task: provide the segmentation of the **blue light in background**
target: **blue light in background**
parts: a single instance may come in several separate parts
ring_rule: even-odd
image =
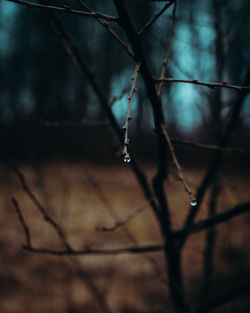
[[[122,90],[127,88],[131,83],[131,79],[133,75],[134,70],[132,69],[130,70],[126,70],[124,71],[120,74],[112,78],[110,99],[113,99],[113,97],[119,97],[121,93]],[[128,102],[127,95],[128,97],[129,90],[120,100],[116,101],[112,107],[112,111],[117,119],[121,122],[123,123],[125,120],[127,110]],[[137,106],[138,99],[136,94],[133,95],[133,100],[131,109],[131,113],[132,117],[136,115],[135,114]]]
[[[5,2],[0,3],[0,52],[0,56],[5,56],[10,52],[11,52],[12,47],[11,42],[12,42],[11,37],[11,33],[13,30],[14,23],[15,19],[15,16],[18,10],[17,7],[19,7],[15,4],[7,1],[3,1]]]

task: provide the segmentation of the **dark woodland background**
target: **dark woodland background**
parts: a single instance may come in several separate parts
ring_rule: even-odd
[[[12,196],[17,199],[30,229],[34,246],[58,248],[60,244],[52,230],[42,219],[9,164],[15,160],[34,194],[63,229],[75,249],[92,248],[115,248],[137,244],[153,244],[161,242],[159,224],[148,206],[129,165],[124,164],[121,155],[121,146],[108,122],[107,118],[87,79],[81,75],[55,34],[43,10],[20,5],[4,0],[0,0],[0,143],[1,147],[0,184],[0,264],[0,313],[88,313],[101,311],[88,285],[77,271],[72,258],[33,254],[22,249],[24,235],[11,201]],[[221,88],[214,89],[190,84],[165,83],[162,99],[167,129],[173,141],[176,153],[188,182],[195,194],[213,154],[212,151],[177,142],[175,140],[215,145],[228,120],[230,109],[236,102],[243,105],[227,146],[242,150],[225,152],[219,173],[216,177],[217,187],[208,190],[196,220],[207,218],[211,206],[219,214],[239,203],[249,201],[250,183],[250,92]],[[178,0],[175,27],[166,77],[213,82],[228,82],[235,85],[250,86],[250,2],[246,0],[201,0],[186,1]],[[250,312],[249,293],[250,262],[249,229],[249,212],[213,228],[209,278],[206,282],[207,232],[202,232],[189,238],[182,254],[184,284],[191,302],[203,304],[240,286],[249,286],[212,309],[214,313]],[[175,312],[170,299],[164,258],[161,252],[148,255],[91,256],[78,258],[115,313],[158,313]],[[96,19],[65,13],[52,12],[80,52],[82,58],[90,68],[121,127],[125,121],[128,94],[135,64]],[[140,74],[132,106],[132,119],[129,125],[130,145],[151,182],[157,167],[157,150],[152,111]],[[173,8],[169,8],[143,36],[143,49],[153,75],[159,77],[170,34]],[[173,228],[180,229],[186,216],[190,201],[179,180],[175,167],[170,161],[167,181],[164,187],[168,197]],[[137,31],[165,4],[160,1],[128,0],[129,13]],[[141,206],[146,210],[118,231],[104,233],[96,231],[98,227],[114,225],[114,218],[122,219]],[[85,1],[91,8],[117,17],[113,1],[105,0]],[[59,6],[66,5],[82,10],[78,0],[54,0],[43,2]],[[111,23],[113,29],[126,41],[126,37],[117,24]]]
[[[5,1],[1,1],[0,12],[0,55],[1,59],[0,68],[1,75],[0,94],[0,116],[2,156],[12,156],[24,158],[71,157],[82,159],[88,156],[103,160],[119,148],[110,129],[105,122],[105,115],[101,108],[86,79],[81,76],[66,53],[41,10],[29,8]],[[168,68],[167,77],[187,79],[196,79],[208,82],[227,81],[233,84],[244,84],[249,62],[249,32],[249,1],[215,1],[184,1],[178,4],[174,40]],[[225,121],[230,105],[236,101],[244,101],[237,132],[232,141],[232,145],[248,146],[250,121],[249,97],[228,89],[214,90],[199,86],[184,84],[166,84],[164,88],[163,104],[169,131],[172,137],[179,139],[193,139],[205,143],[216,143],[216,133]],[[70,14],[62,13],[56,15],[74,43],[79,49],[82,57],[89,65],[107,99],[111,102],[114,97],[130,86],[130,79],[134,70],[129,58],[101,25],[92,19]],[[144,90],[143,81],[138,81],[139,90],[133,105],[132,139],[131,143],[141,156],[153,155],[154,135],[152,131],[152,112]],[[171,25],[171,9],[144,34],[144,48],[154,76],[159,76]],[[138,30],[158,10],[162,7],[162,2],[138,1],[128,1],[132,18]],[[41,120],[56,121],[94,121],[97,126],[69,127],[45,127]],[[122,99],[114,103],[113,111],[122,126],[126,114],[126,92]],[[96,10],[116,14],[111,1],[89,1],[89,5]],[[66,2],[72,7],[81,9],[77,0]],[[53,4],[61,5],[62,1],[53,1]],[[117,25],[112,26],[121,34]]]

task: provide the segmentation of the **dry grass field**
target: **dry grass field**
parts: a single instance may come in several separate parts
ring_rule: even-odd
[[[54,231],[43,219],[40,213],[23,190],[15,173],[1,165],[0,229],[1,257],[0,280],[0,313],[85,313],[100,312],[100,308],[85,282],[75,269],[75,262],[80,262],[82,267],[89,273],[96,286],[103,294],[114,313],[148,313],[173,312],[168,294],[167,281],[163,254],[160,252],[148,254],[126,254],[111,256],[62,257],[32,253],[21,248],[26,240],[11,200],[14,196],[18,201],[30,230],[34,247],[61,249],[61,245]],[[132,172],[127,166],[122,164],[100,165],[75,162],[51,162],[36,165],[20,164],[20,169],[24,175],[29,186],[51,215],[63,228],[69,241],[76,250],[87,247],[104,249],[158,243],[162,242],[155,216],[147,204]],[[211,291],[207,298],[208,300],[249,280],[250,266],[250,256],[249,235],[250,215],[247,213],[217,226],[216,231],[215,251]],[[182,256],[186,290],[192,301],[199,301],[199,292],[201,287],[204,256],[205,231],[190,237],[185,246]],[[218,212],[223,212],[240,202],[249,201],[250,183],[250,176],[236,169],[230,172],[224,167],[220,175],[221,190],[218,201]],[[172,223],[176,229],[181,227],[188,210],[188,199],[172,168],[166,186],[172,217]],[[250,312],[249,292],[212,312]],[[146,208],[125,226],[111,232],[96,231],[98,227],[109,227],[115,224],[115,218],[123,218],[139,207]],[[198,185],[204,171],[197,168],[186,168],[185,172],[191,187],[195,189]],[[207,217],[208,196],[200,210],[197,220]],[[146,163],[142,165],[151,178],[154,173],[153,167]]]

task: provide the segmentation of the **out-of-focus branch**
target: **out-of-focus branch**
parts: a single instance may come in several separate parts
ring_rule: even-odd
[[[62,229],[53,218],[50,217],[45,209],[31,191],[27,184],[23,175],[19,170],[16,165],[12,165],[13,170],[15,171],[19,179],[24,190],[36,206],[36,207],[42,214],[46,222],[51,225],[54,230],[56,231],[61,242],[65,249],[68,253],[68,255],[73,255],[69,253],[74,251],[71,246],[68,242]],[[78,273],[80,274],[88,288],[90,289],[94,297],[97,301],[103,313],[112,313],[107,303],[105,298],[95,285],[88,273],[81,265],[76,259],[72,259]],[[13,203],[14,204],[20,221],[25,233],[26,237],[26,245],[23,247],[27,250],[32,251],[36,251],[36,249],[31,246],[31,241],[29,228],[25,222],[23,217],[19,206],[16,200],[14,200]],[[48,248],[43,251],[50,251]],[[38,249],[38,251],[42,251],[43,249]]]
[[[94,178],[89,175],[87,175],[88,180],[98,196],[100,200],[109,214],[112,218],[115,223],[115,225],[119,224],[122,220],[119,215],[114,208],[106,195],[97,181],[93,179]],[[120,225],[121,229],[126,236],[134,246],[135,248],[139,246],[138,240],[137,239],[131,230],[127,227],[126,222],[124,224],[122,221],[122,225]],[[150,263],[153,267],[155,272],[160,279],[162,280],[162,272],[158,264],[155,260],[151,255],[144,256]],[[135,211],[131,213],[132,216],[135,212]]]
[[[155,82],[160,83],[158,82],[169,83],[186,83],[190,84],[199,85],[214,89],[215,88],[219,87],[222,88],[227,88],[236,90],[241,91],[250,91],[250,86],[242,86],[229,84],[228,82],[211,83],[198,81],[199,80],[190,80],[171,78],[155,78]]]
[[[176,0],[172,0],[174,1],[167,2],[162,9],[153,16],[138,32],[138,35],[142,35],[147,29],[151,27],[158,18],[169,8],[172,4],[176,2]]]
[[[44,249],[34,248],[30,246],[24,246],[23,248],[31,252],[42,254],[48,254],[60,256],[79,255],[83,256],[92,255],[103,255],[101,256],[109,255],[132,254],[140,254],[147,253],[158,252],[163,250],[163,245],[157,244],[158,245],[153,245],[133,247],[129,247],[113,249],[94,249],[72,250],[60,250]]]
[[[109,33],[113,36],[118,43],[120,45],[123,47],[130,57],[134,58],[134,55],[127,43],[121,39],[117,33],[113,30],[107,21],[108,20],[104,20],[101,18],[96,17],[97,21],[106,28]],[[91,9],[81,0],[79,0],[80,5],[87,11],[93,14],[95,13],[95,11]]]
[[[231,219],[249,211],[250,211],[250,202],[245,202],[247,203],[242,203],[237,205],[233,208],[230,209],[225,212],[221,213],[209,218],[203,220],[192,225],[187,228],[182,229],[178,231],[173,232],[177,237],[180,236],[196,233],[207,229],[211,227],[213,227],[219,224],[227,221]]]
[[[22,227],[23,227],[24,232],[26,241],[26,246],[32,247],[31,246],[31,239],[29,227],[27,225],[25,221],[22,213],[18,203],[16,199],[14,198],[12,198],[12,202],[15,208],[20,222]]]
[[[195,142],[185,141],[187,140],[182,140],[171,138],[171,142],[175,144],[182,144],[190,146],[196,148],[206,150],[210,150],[215,151],[219,150],[225,152],[243,152],[244,148],[225,147],[223,147],[225,148],[214,145],[204,144]]]
[[[115,22],[119,23],[119,19],[116,17],[110,16],[102,13],[96,12],[86,12],[79,10],[72,9],[70,6],[66,5],[62,6],[64,7],[59,7],[50,5],[34,3],[29,1],[17,0],[7,0],[7,1],[23,5],[25,5],[31,8],[38,8],[56,11],[58,12],[69,13],[75,14],[87,17],[97,18],[101,18],[106,20],[108,21]]]
[[[124,161],[125,163],[129,163],[131,160],[130,154],[128,152],[129,139],[128,134],[129,122],[132,118],[131,113],[131,107],[134,93],[137,91],[136,84],[137,79],[140,68],[140,63],[137,63],[136,66],[134,74],[132,78],[132,84],[131,89],[128,96],[128,105],[126,114],[126,118],[125,123],[123,127],[123,129],[125,132],[124,143],[124,147],[123,151],[124,155]]]
[[[175,22],[176,12],[176,0],[174,3],[174,6],[172,14],[172,21],[171,25],[170,36],[168,41],[166,53],[164,58],[163,63],[161,74],[161,79],[164,78],[165,78],[167,67],[168,62],[170,55],[171,47],[173,39],[174,33]],[[163,82],[161,81],[158,86],[157,91],[158,95],[161,96],[162,94]]]
[[[110,231],[114,231],[119,228],[123,226],[129,222],[135,217],[139,214],[145,211],[146,208],[144,207],[140,207],[130,213],[127,217],[118,221],[111,227],[97,227],[96,230],[99,231],[105,232]]]
[[[178,174],[178,176],[184,187],[184,188],[188,195],[190,199],[190,203],[193,207],[194,206],[197,204],[196,199],[193,194],[182,172],[182,169],[176,156],[175,151],[168,134],[166,128],[164,124],[162,124],[162,127],[163,133],[169,146],[173,161],[176,167]]]
[[[62,243],[68,250],[72,250],[71,246],[70,245],[67,241],[64,232],[59,224],[52,219],[49,215],[46,210],[43,206],[30,189],[26,182],[24,175],[23,175],[15,164],[12,164],[12,168],[17,175],[17,177],[18,177],[22,187],[25,192],[29,197],[35,205],[42,215],[45,221],[53,227],[56,232]]]

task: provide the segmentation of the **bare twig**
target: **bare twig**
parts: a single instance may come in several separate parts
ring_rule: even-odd
[[[170,36],[168,41],[166,53],[164,58],[163,63],[161,74],[161,79],[165,77],[167,68],[168,61],[170,56],[171,47],[174,33],[175,22],[176,12],[176,2],[175,0],[172,15],[172,21],[171,25]],[[160,82],[158,86],[157,92],[160,97],[162,94],[163,82]]]
[[[172,4],[176,2],[175,0],[169,2],[167,2],[162,9],[153,16],[138,32],[138,35],[142,35],[147,29],[151,27],[156,20],[169,8]]]
[[[187,228],[177,231],[174,232],[177,237],[182,235],[185,234],[191,234],[199,232],[215,226],[219,224],[227,221],[231,219],[249,211],[250,211],[250,202],[246,202],[237,205],[233,208],[230,209],[225,212],[221,213],[209,218],[203,220],[194,224],[193,224]]]
[[[158,252],[163,250],[163,245],[157,244],[158,245],[153,245],[133,247],[129,247],[113,249],[94,249],[72,250],[60,250],[44,249],[40,249],[34,248],[30,246],[24,246],[23,248],[31,252],[44,254],[48,254],[60,256],[79,255],[83,256],[92,255],[102,255],[102,256],[126,254],[132,253],[133,254],[140,254],[147,253]]]
[[[131,89],[128,96],[128,105],[127,110],[125,123],[123,127],[123,130],[125,130],[124,147],[123,154],[124,152],[124,162],[126,163],[130,163],[131,159],[130,155],[128,152],[129,139],[128,134],[128,130],[129,122],[132,118],[131,113],[131,107],[134,93],[137,91],[136,87],[136,83],[138,75],[140,68],[140,63],[137,63],[136,66],[134,74],[132,78],[132,84]]]
[[[182,140],[171,138],[171,142],[175,144],[182,144],[194,147],[195,148],[207,150],[217,151],[218,150],[226,152],[243,152],[244,148],[225,147],[221,147],[214,145],[204,144],[195,142],[185,141],[187,140]]]
[[[222,88],[227,88],[236,90],[241,91],[250,91],[250,86],[242,86],[229,84],[228,82],[211,83],[198,81],[199,80],[190,80],[171,78],[157,78],[156,77],[155,82],[160,83],[158,82],[169,83],[186,83],[190,84],[199,85],[214,89],[215,88],[219,87]]]
[[[17,0],[7,0],[7,1],[23,5],[25,5],[31,8],[38,8],[56,11],[59,12],[70,13],[79,15],[87,17],[97,18],[101,18],[112,22],[119,22],[119,19],[116,17],[111,16],[101,13],[96,12],[94,13],[90,12],[86,12],[79,10],[72,9],[70,6],[66,5],[62,7],[53,6],[49,5],[34,3],[29,1]]]
[[[26,241],[26,245],[30,247],[31,245],[31,239],[29,227],[27,225],[22,214],[21,210],[17,201],[15,198],[12,198],[12,202],[15,208],[20,222],[23,228],[25,236]]]
[[[120,94],[121,95],[115,96],[114,96],[109,105],[111,107],[118,101],[123,98],[124,95],[129,91],[129,87],[125,88],[123,88]]]
[[[108,231],[114,231],[118,228],[122,226],[123,226],[129,222],[135,217],[139,214],[145,211],[146,208],[144,207],[140,207],[133,211],[126,217],[125,218],[118,221],[111,227],[97,227],[97,231],[107,232]]]
[[[133,53],[126,42],[122,40],[119,36],[111,27],[107,21],[107,20],[104,21],[103,19],[96,17],[97,21],[106,28],[109,33],[113,36],[118,43],[120,45],[123,47],[130,57],[134,58],[134,54]],[[95,11],[91,9],[81,0],[79,0],[79,2],[84,9],[93,14],[95,13]]]
[[[162,130],[166,140],[170,149],[171,154],[175,165],[178,173],[179,178],[183,185],[185,190],[189,196],[190,200],[190,204],[195,207],[197,203],[195,198],[189,186],[188,185],[186,180],[184,176],[183,177],[182,169],[176,156],[175,151],[168,134],[166,130],[166,128],[164,124],[162,124]]]

